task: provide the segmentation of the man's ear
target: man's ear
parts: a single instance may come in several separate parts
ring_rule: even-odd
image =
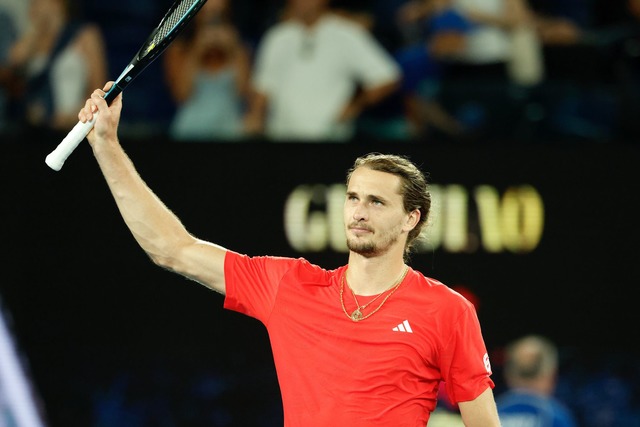
[[[420,220],[421,216],[421,213],[419,209],[414,209],[413,211],[409,213],[404,227],[402,228],[407,232],[409,232],[414,229]]]

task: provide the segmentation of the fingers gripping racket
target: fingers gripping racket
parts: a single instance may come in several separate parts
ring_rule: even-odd
[[[159,24],[153,31],[131,61],[125,68],[104,97],[109,105],[131,82],[140,73],[156,58],[162,53],[206,2],[206,0],[176,0],[168,10]],[[61,142],[45,159],[46,164],[54,170],[59,171],[68,157],[84,139],[94,126],[97,113],[94,113],[93,119],[85,123],[79,121]]]

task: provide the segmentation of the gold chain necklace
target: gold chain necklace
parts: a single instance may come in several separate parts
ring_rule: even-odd
[[[399,288],[408,272],[408,266],[405,266],[404,271],[394,284],[390,288],[379,294],[373,299],[367,303],[361,306],[358,301],[355,294],[351,288],[350,289],[357,307],[350,315],[347,311],[343,297],[346,280],[346,269],[342,277],[340,292],[340,298],[343,311],[348,318],[355,322],[358,322],[366,319],[376,313],[386,302],[389,297]],[[389,290],[391,289],[379,305],[370,313],[366,315],[363,315],[363,310],[372,303]]]

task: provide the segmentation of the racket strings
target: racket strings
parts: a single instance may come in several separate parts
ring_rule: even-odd
[[[200,0],[185,0],[178,3],[174,9],[165,19],[155,35],[150,45],[151,49],[160,44],[177,26],[188,14]]]

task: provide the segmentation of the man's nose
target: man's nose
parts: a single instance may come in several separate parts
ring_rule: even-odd
[[[358,203],[355,207],[353,213],[353,218],[358,221],[366,220],[368,217],[368,213],[366,208],[362,203]]]

